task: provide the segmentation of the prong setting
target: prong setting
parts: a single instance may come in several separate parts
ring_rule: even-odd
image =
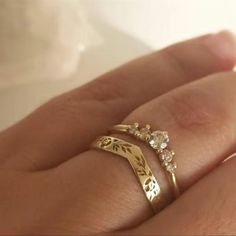
[[[135,123],[131,125],[130,124],[129,133],[133,135],[138,139],[145,142],[149,143],[149,144],[157,154],[162,165],[165,169],[166,171],[170,173],[174,173],[177,167],[176,163],[173,162],[173,160],[175,153],[173,150],[168,150],[167,147],[170,140],[169,141],[169,136],[167,131],[162,131],[158,130],[154,131],[151,131],[151,127],[148,123],[145,127],[140,127],[139,123]]]
[[[148,123],[145,127],[140,127],[139,123],[135,123],[131,125],[127,125],[127,130],[125,131],[121,130],[123,129],[116,128],[116,130],[126,132],[132,135],[137,138],[137,139],[145,142],[149,144],[149,145],[156,153],[158,157],[161,164],[166,172],[167,173],[169,174],[171,182],[174,187],[174,192],[176,199],[179,195],[179,189],[176,180],[175,172],[177,167],[177,165],[174,161],[175,152],[174,151],[167,148],[170,140],[169,137],[168,132],[159,130],[153,131],[152,132],[151,127]]]

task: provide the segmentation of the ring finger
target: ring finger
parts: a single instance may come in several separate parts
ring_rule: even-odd
[[[234,148],[236,129],[235,125],[236,113],[234,109],[236,101],[235,88],[236,84],[235,73],[224,73],[210,76],[177,89],[147,103],[136,110],[127,117],[124,121],[125,124],[129,124],[139,121],[142,127],[146,124],[151,124],[153,129],[167,130],[172,141],[170,146],[176,151],[176,160],[178,167],[176,175],[182,192],[184,191],[212,169],[229,154],[235,151]],[[77,157],[72,159],[65,163],[59,168],[54,171],[58,174],[69,173],[71,180],[77,179],[79,188],[74,194],[78,194],[80,201],[79,209],[74,209],[80,212],[86,212],[86,214],[81,215],[83,222],[87,220],[93,225],[99,224],[104,231],[120,229],[126,227],[130,227],[137,224],[151,216],[151,210],[145,198],[143,193],[126,161],[109,153],[95,150],[90,150]],[[140,146],[149,162],[158,181],[165,195],[170,195],[170,189],[154,152],[146,145],[124,134],[118,136]],[[96,223],[91,223],[92,218],[96,218]],[[83,183],[86,179],[86,185]],[[119,221],[116,219],[119,215]]]

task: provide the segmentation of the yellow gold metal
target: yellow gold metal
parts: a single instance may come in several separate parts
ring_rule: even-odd
[[[167,176],[169,177],[169,181],[173,190],[173,191],[175,198],[178,198],[180,196],[180,192],[177,182],[175,173],[171,173]]]
[[[137,146],[120,139],[109,136],[102,136],[97,139],[92,145],[92,147],[116,154],[126,159],[131,165],[134,172],[141,185],[148,200],[149,201],[154,212],[158,212],[162,207],[160,203],[161,197],[161,192],[160,187],[149,166],[140,148]]]
[[[174,151],[170,150],[167,149],[167,145],[169,141],[168,133],[165,131],[156,131],[152,132],[151,129],[150,125],[146,125],[145,128],[140,128],[138,123],[136,123],[131,125],[119,124],[112,127],[112,131],[120,132],[124,133],[129,134],[135,137],[139,140],[143,141],[149,144],[158,156],[161,163],[167,175],[168,180],[172,188],[173,192],[175,198],[178,198],[180,196],[180,192],[177,181],[175,173],[175,170],[177,167],[176,163],[173,162],[173,158],[175,154]]]

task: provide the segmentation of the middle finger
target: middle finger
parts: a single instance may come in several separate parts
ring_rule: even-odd
[[[4,167],[32,170],[46,169],[57,165],[86,149],[93,139],[102,132],[106,132],[108,127],[113,124],[122,120],[131,111],[136,107],[182,84],[186,83],[203,76],[219,71],[232,69],[235,63],[235,57],[234,53],[236,49],[235,41],[231,34],[224,32],[214,35],[208,35],[183,42],[172,46],[153,54],[134,61],[105,75],[89,84],[60,97],[50,102],[36,111],[26,119],[1,134],[0,139],[0,150],[6,150],[0,157],[7,161]]]

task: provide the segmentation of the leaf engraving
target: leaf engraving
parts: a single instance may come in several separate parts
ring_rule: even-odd
[[[146,176],[147,174],[145,170],[144,169],[136,168],[136,171],[138,175],[142,176]]]
[[[127,150],[131,155],[132,153],[132,152],[130,148],[127,148]]]
[[[123,146],[131,148],[129,147],[133,147],[131,146],[133,145],[126,143],[124,144],[123,145]]]
[[[123,146],[121,146],[123,152],[126,153],[126,148]]]

